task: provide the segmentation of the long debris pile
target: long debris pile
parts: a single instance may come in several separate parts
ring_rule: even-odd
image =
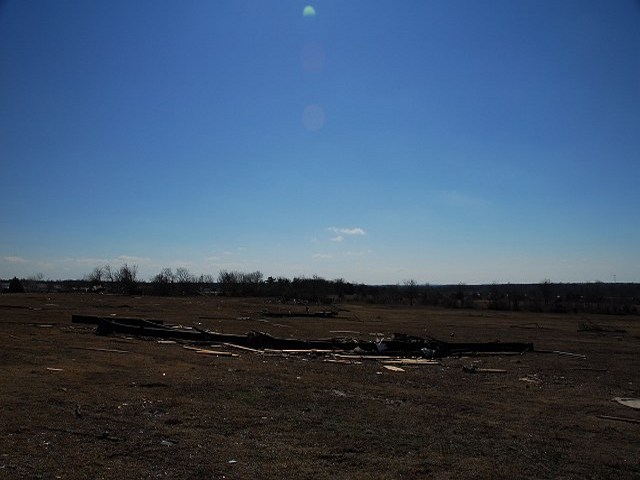
[[[197,342],[209,342],[224,343],[259,350],[269,349],[288,350],[318,350],[336,352],[352,352],[363,356],[374,355],[389,357],[411,357],[434,358],[481,353],[521,353],[534,350],[533,343],[503,342],[464,343],[443,341],[430,337],[419,337],[402,334],[394,334],[391,338],[373,341],[358,340],[351,338],[333,338],[317,340],[305,340],[278,338],[262,332],[251,331],[244,335],[219,333],[200,329],[165,325],[162,321],[136,318],[110,318],[82,315],[72,315],[72,323],[97,324],[96,333],[100,335],[121,334]]]

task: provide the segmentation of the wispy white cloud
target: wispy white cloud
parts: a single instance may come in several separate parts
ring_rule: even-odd
[[[140,265],[153,265],[152,261],[149,257],[145,257],[129,255],[120,255],[113,258],[83,257],[68,257],[56,260],[56,263],[61,264],[73,264],[85,266],[94,266],[92,267],[107,265],[116,265],[124,263]]]
[[[339,234],[351,236],[358,235],[366,235],[366,234],[365,230],[359,227],[347,228],[341,228],[333,226],[334,227],[329,227],[328,230],[334,232],[334,233]]]
[[[140,265],[147,265],[151,263],[151,259],[148,257],[144,257],[128,255],[118,255],[120,256],[116,257],[116,261],[127,263],[132,263]]]
[[[338,235],[338,236],[331,238],[330,240],[334,242],[341,242],[345,239],[344,238],[342,235]]]
[[[349,251],[342,253],[346,256],[364,256],[369,254],[372,253],[372,250],[370,249],[366,250],[358,251]]]
[[[7,262],[16,264],[21,263],[26,263],[26,261],[24,258],[17,256],[6,256],[2,258]]]
[[[333,258],[333,255],[331,254],[321,253],[317,253],[312,255],[313,258],[325,259],[329,259]]]
[[[189,269],[193,267],[195,262],[183,260],[170,260],[163,263],[168,267],[171,268],[185,268]]]
[[[67,263],[74,263],[82,265],[88,265],[97,266],[106,264],[111,262],[107,259],[101,258],[81,257],[77,258],[73,257],[67,257],[69,258],[64,258],[60,260],[60,262]]]

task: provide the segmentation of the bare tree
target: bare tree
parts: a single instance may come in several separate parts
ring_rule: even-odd
[[[244,272],[221,270],[218,277],[218,281],[225,295],[239,295],[256,294],[258,287],[263,281],[263,276],[262,272],[258,271],[248,273]]]
[[[138,268],[136,264],[131,266],[125,263],[113,274],[114,281],[121,292],[130,295],[138,293],[139,289],[137,275]]]
[[[552,280],[546,279],[541,282],[539,286],[540,290],[545,306],[548,305],[551,299],[552,295],[552,289],[553,285],[551,281]]]
[[[8,290],[9,293],[24,293],[25,289],[21,281],[17,277],[13,277],[10,281],[9,283]]]
[[[212,284],[214,283],[214,279],[212,275],[208,274],[202,274],[197,278],[197,283],[202,284]]]
[[[92,286],[96,286],[101,284],[103,279],[104,273],[104,267],[103,267],[98,266],[93,269],[91,273],[86,276],[86,281],[88,281]]]
[[[242,280],[241,284],[242,283],[247,284],[252,284],[254,285],[262,283],[263,279],[263,275],[261,271],[256,271],[254,272],[247,273],[243,273],[241,274]]]
[[[152,287],[155,294],[163,296],[167,296],[170,295],[172,286],[175,280],[175,275],[171,269],[172,268],[165,268],[152,279]]]
[[[175,279],[177,283],[182,284],[193,283],[195,280],[194,276],[190,272],[187,268],[181,267],[177,267],[175,275]]]
[[[416,281],[412,279],[403,281],[404,285],[405,294],[408,300],[409,300],[410,306],[413,306],[415,299],[417,295],[418,285]]]
[[[239,279],[238,276],[238,272],[224,270],[220,270],[218,277],[218,282],[224,295],[231,296],[236,294],[238,290]]]
[[[113,270],[111,266],[108,264],[103,267],[103,271],[104,279],[109,282],[115,282],[116,271]]]

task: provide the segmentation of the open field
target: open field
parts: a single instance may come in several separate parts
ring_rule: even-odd
[[[615,403],[614,397],[640,397],[640,316],[562,315],[342,304],[336,319],[260,318],[261,309],[283,310],[300,308],[265,303],[264,299],[130,297],[86,294],[0,295],[0,478],[89,479],[121,478],[259,479],[506,478],[640,478],[640,424],[604,418],[600,415],[640,420],[640,411]],[[121,336],[96,336],[94,326],[70,323],[72,313],[151,318],[232,334],[258,330],[277,336],[313,339],[344,335],[367,339],[398,332],[458,341],[533,342],[536,349],[574,352],[586,355],[586,359],[549,353],[444,358],[439,365],[402,366],[403,372],[387,370],[380,361],[366,360],[354,364],[328,363],[325,356],[261,354],[231,349],[238,357],[203,356],[174,344]],[[465,372],[463,366],[507,370],[503,373]]]

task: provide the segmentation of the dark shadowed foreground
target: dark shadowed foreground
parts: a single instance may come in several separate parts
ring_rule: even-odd
[[[391,308],[344,304],[335,318],[262,317],[259,313],[266,308],[297,312],[298,306],[274,306],[261,299],[131,297],[87,294],[11,295],[0,295],[0,405],[0,478],[41,478],[50,479],[172,478],[215,479],[274,478],[354,479],[363,478],[638,478],[640,474],[640,410],[619,404],[613,398],[640,398],[640,317],[634,316],[556,315],[398,307]],[[397,332],[464,342],[532,342],[537,350],[571,352],[587,357],[535,352],[516,355],[449,357],[434,365],[386,364],[381,360],[337,358],[319,353],[257,353],[225,346],[199,346],[205,349],[231,353],[238,356],[217,356],[183,348],[185,344],[119,335],[97,336],[93,325],[71,324],[72,313],[116,317],[144,317],[226,333],[243,334],[255,329],[282,338],[314,339],[340,336],[371,340]]]

